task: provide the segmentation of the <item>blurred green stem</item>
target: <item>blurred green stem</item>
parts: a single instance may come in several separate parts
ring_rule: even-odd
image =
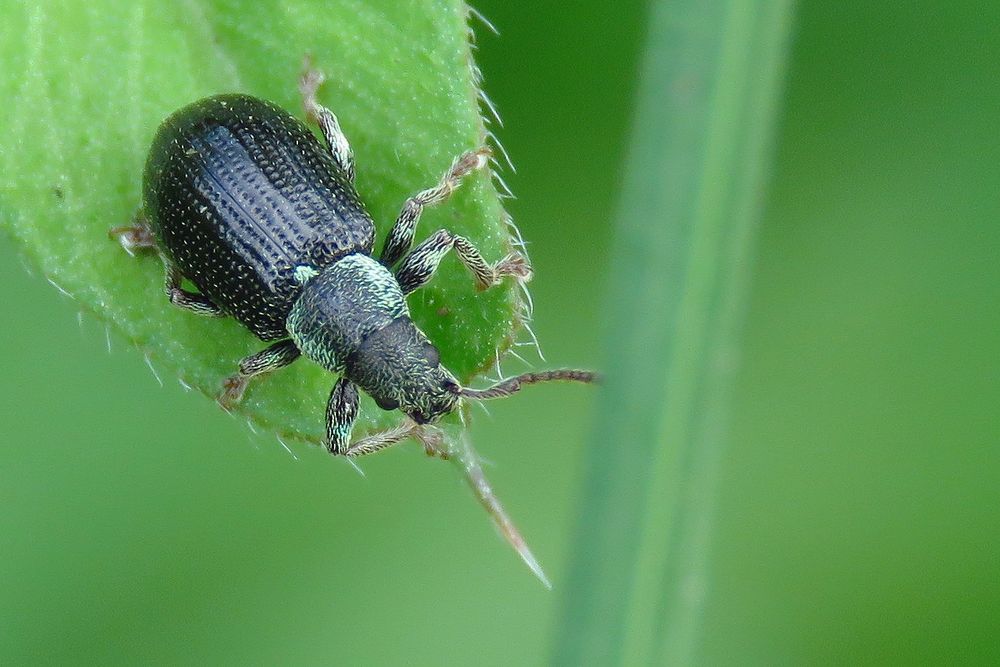
[[[607,305],[607,381],[602,390],[600,416],[591,440],[580,517],[553,658],[556,664],[687,664],[694,661],[709,582],[709,540],[730,399],[730,387],[740,346],[739,333],[754,230],[762,205],[792,9],[792,0],[660,0],[653,5],[631,150],[623,190]]]

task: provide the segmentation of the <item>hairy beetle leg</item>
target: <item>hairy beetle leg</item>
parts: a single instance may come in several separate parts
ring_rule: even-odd
[[[355,457],[374,453],[405,440],[409,436],[414,435],[415,424],[409,420],[405,420],[399,426],[379,432],[355,441],[343,454],[350,457]]]
[[[181,288],[183,277],[178,269],[172,265],[164,255],[160,253],[165,268],[164,291],[172,304],[200,315],[211,317],[223,317],[226,313],[206,296],[188,291]],[[154,233],[142,213],[138,212],[133,220],[133,225],[115,227],[108,230],[109,238],[117,238],[122,246],[130,255],[134,255],[136,250],[159,250]]]
[[[359,412],[359,400],[357,387],[343,376],[334,385],[328,400],[326,412],[326,444],[330,453],[337,455],[346,454],[350,446],[351,433]]]
[[[313,67],[310,56],[305,58],[304,69],[299,81],[299,88],[307,118],[317,123],[326,141],[329,150],[334,160],[343,170],[349,181],[353,183],[355,176],[355,170],[353,152],[335,114],[329,109],[319,104],[316,95],[320,87],[325,80],[325,75],[319,70]]]
[[[132,255],[138,250],[156,250],[157,246],[155,237],[143,214],[139,212],[134,216],[132,225],[118,226],[107,230],[110,238],[117,239],[125,251]]]
[[[225,409],[229,409],[240,401],[251,379],[258,376],[284,367],[295,361],[302,354],[291,340],[284,340],[276,343],[255,354],[246,357],[240,361],[238,373],[225,379],[223,383],[223,390],[217,398],[218,403]]]
[[[351,435],[359,410],[359,398],[356,384],[341,376],[331,392],[326,411],[327,447],[331,454],[353,457],[373,453],[399,442],[410,436],[416,426],[411,420],[405,420],[400,426],[370,435],[351,443]]]
[[[420,442],[424,449],[425,454],[429,457],[447,460],[451,459],[451,453],[444,440],[442,432],[437,428],[426,426],[419,426],[413,429],[412,435]]]
[[[381,431],[351,442],[352,430],[358,415],[360,402],[357,386],[348,379],[341,377],[332,390],[328,401],[326,413],[326,444],[330,454],[354,457],[371,454],[391,446],[413,436],[422,444],[427,455],[447,459],[449,454],[439,430],[428,427],[421,427],[408,418],[396,427]]]
[[[439,230],[415,248],[400,264],[396,272],[396,277],[405,295],[411,293],[428,282],[449,250],[454,250],[463,264],[474,274],[477,288],[481,291],[498,284],[504,276],[513,276],[521,280],[529,280],[532,274],[530,266],[525,258],[517,253],[512,253],[493,265],[487,263],[477,248],[468,239],[453,234],[447,230]]]
[[[442,202],[457,188],[465,177],[485,167],[489,163],[490,150],[486,147],[460,154],[453,162],[450,168],[442,177],[438,184],[431,188],[424,190],[407,200],[386,239],[379,259],[385,266],[391,266],[400,260],[412,245],[417,224],[424,209]]]
[[[206,317],[223,317],[227,314],[205,295],[188,291],[181,288],[183,277],[179,269],[171,264],[165,257],[161,255],[165,268],[165,281],[164,290],[170,302],[178,307]]]

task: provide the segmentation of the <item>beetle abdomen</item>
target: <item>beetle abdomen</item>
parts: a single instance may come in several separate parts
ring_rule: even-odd
[[[203,99],[176,112],[161,125],[153,142],[145,172],[144,201],[146,215],[166,255],[198,289],[264,340],[286,337],[285,320],[301,286],[295,277],[296,268],[304,265],[320,269],[353,252],[370,253],[374,239],[374,225],[362,205],[351,182],[309,130],[291,115],[268,102],[244,95],[224,95]]]

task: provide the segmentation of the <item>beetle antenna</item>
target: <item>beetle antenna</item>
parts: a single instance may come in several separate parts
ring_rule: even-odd
[[[570,381],[586,383],[593,383],[598,381],[599,377],[596,373],[589,371],[569,369],[554,370],[537,372],[531,372],[503,380],[485,389],[459,388],[457,393],[462,397],[480,400],[485,400],[510,396],[520,390],[525,385],[551,381]]]

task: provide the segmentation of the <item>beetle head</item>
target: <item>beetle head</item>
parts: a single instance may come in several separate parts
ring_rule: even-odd
[[[420,425],[429,423],[454,410],[459,400],[460,387],[454,376],[441,365],[438,351],[408,317],[403,316],[393,321],[385,327],[367,337],[356,353],[347,359],[346,374],[372,397],[381,408],[387,410],[399,409]]]

